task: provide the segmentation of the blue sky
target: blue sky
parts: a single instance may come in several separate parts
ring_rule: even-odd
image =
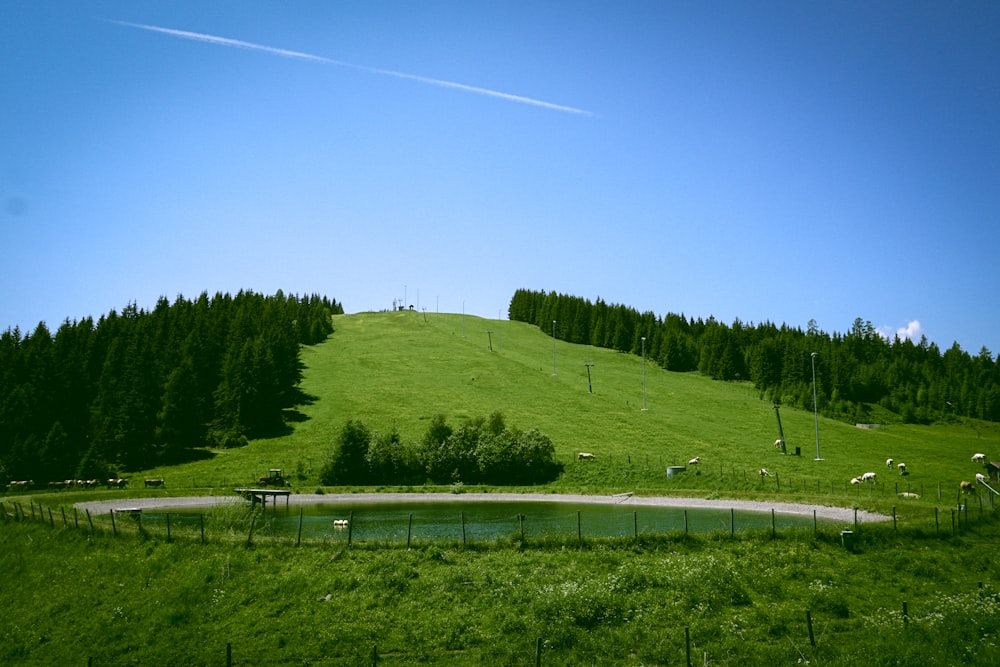
[[[318,293],[337,298],[348,312],[388,309],[397,298],[420,309],[498,317],[517,288],[554,291],[654,312],[805,327],[812,318],[827,333],[848,331],[857,316],[892,334],[900,330],[976,354],[983,347],[1000,354],[1000,4],[992,2],[237,2],[61,2],[5,0],[0,13],[0,330],[99,315],[133,302],[150,308],[158,298],[238,291]]]

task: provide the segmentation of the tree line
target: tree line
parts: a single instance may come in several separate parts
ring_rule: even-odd
[[[964,417],[1000,422],[1000,363],[985,346],[973,357],[955,343],[943,352],[925,337],[917,342],[897,337],[890,340],[880,335],[870,322],[857,317],[847,333],[825,333],[811,319],[806,330],[765,322],[756,325],[736,320],[730,326],[711,317],[704,319],[669,313],[662,317],[623,306],[550,292],[519,290],[512,297],[508,313],[510,319],[530,323],[562,340],[641,355],[665,369],[680,372],[699,372],[716,380],[752,382],[763,399],[813,410],[813,364],[815,368],[816,401],[822,414],[851,423],[864,423],[888,411],[906,423],[929,423]]]
[[[318,296],[286,296],[279,290],[273,297],[242,290],[238,295],[202,293],[195,301],[180,296],[172,303],[162,297],[149,312],[133,304],[98,319],[66,320],[53,335],[43,321],[27,336],[17,328],[5,330],[0,339],[0,479],[54,480],[102,478],[122,472],[182,461],[197,447],[242,445],[251,437],[273,433],[283,428],[286,410],[302,400],[296,388],[301,378],[299,346],[322,342],[333,330],[331,315],[344,312],[336,300]]]
[[[447,423],[445,415],[434,416],[421,442],[414,444],[403,442],[396,430],[386,433],[372,432],[361,420],[353,419],[347,422],[333,446],[330,458],[320,472],[321,483],[329,485],[418,485],[426,483],[449,484],[532,485],[556,480],[563,466],[555,460],[555,448],[550,438],[535,429],[525,430],[507,426],[501,412],[494,412],[487,418],[475,418],[456,428]]]

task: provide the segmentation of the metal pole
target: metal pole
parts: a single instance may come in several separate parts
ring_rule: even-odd
[[[644,349],[645,337],[641,337],[642,347],[642,376],[643,398],[643,405],[642,410],[646,412],[646,382],[645,359],[645,353]]]
[[[811,355],[812,364],[813,384],[814,410],[816,441],[816,461],[822,460],[820,453],[820,446],[818,424],[818,409],[816,385],[815,366],[815,362],[816,352],[812,352]]]

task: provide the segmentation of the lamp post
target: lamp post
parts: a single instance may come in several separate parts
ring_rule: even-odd
[[[552,320],[552,333],[553,355],[553,371],[552,375],[555,376],[556,374],[556,357],[555,334],[555,330],[556,320]]]
[[[812,352],[811,355],[812,366],[813,384],[814,410],[815,429],[816,437],[816,461],[823,460],[820,455],[820,448],[818,424],[818,408],[816,388],[815,363],[816,352]]]
[[[646,338],[641,336],[642,350],[642,376],[643,398],[643,402],[642,411],[646,411],[646,383],[645,360],[645,356],[644,345]]]

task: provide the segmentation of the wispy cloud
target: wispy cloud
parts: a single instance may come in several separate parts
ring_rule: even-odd
[[[390,76],[430,85],[482,95],[557,111],[586,116],[595,116],[594,112],[523,96],[455,82],[390,70],[355,64],[302,52],[284,49],[218,36],[151,25],[115,20],[109,20],[113,24],[160,33],[176,37],[223,46],[259,51],[273,55],[350,68],[386,76]]]

